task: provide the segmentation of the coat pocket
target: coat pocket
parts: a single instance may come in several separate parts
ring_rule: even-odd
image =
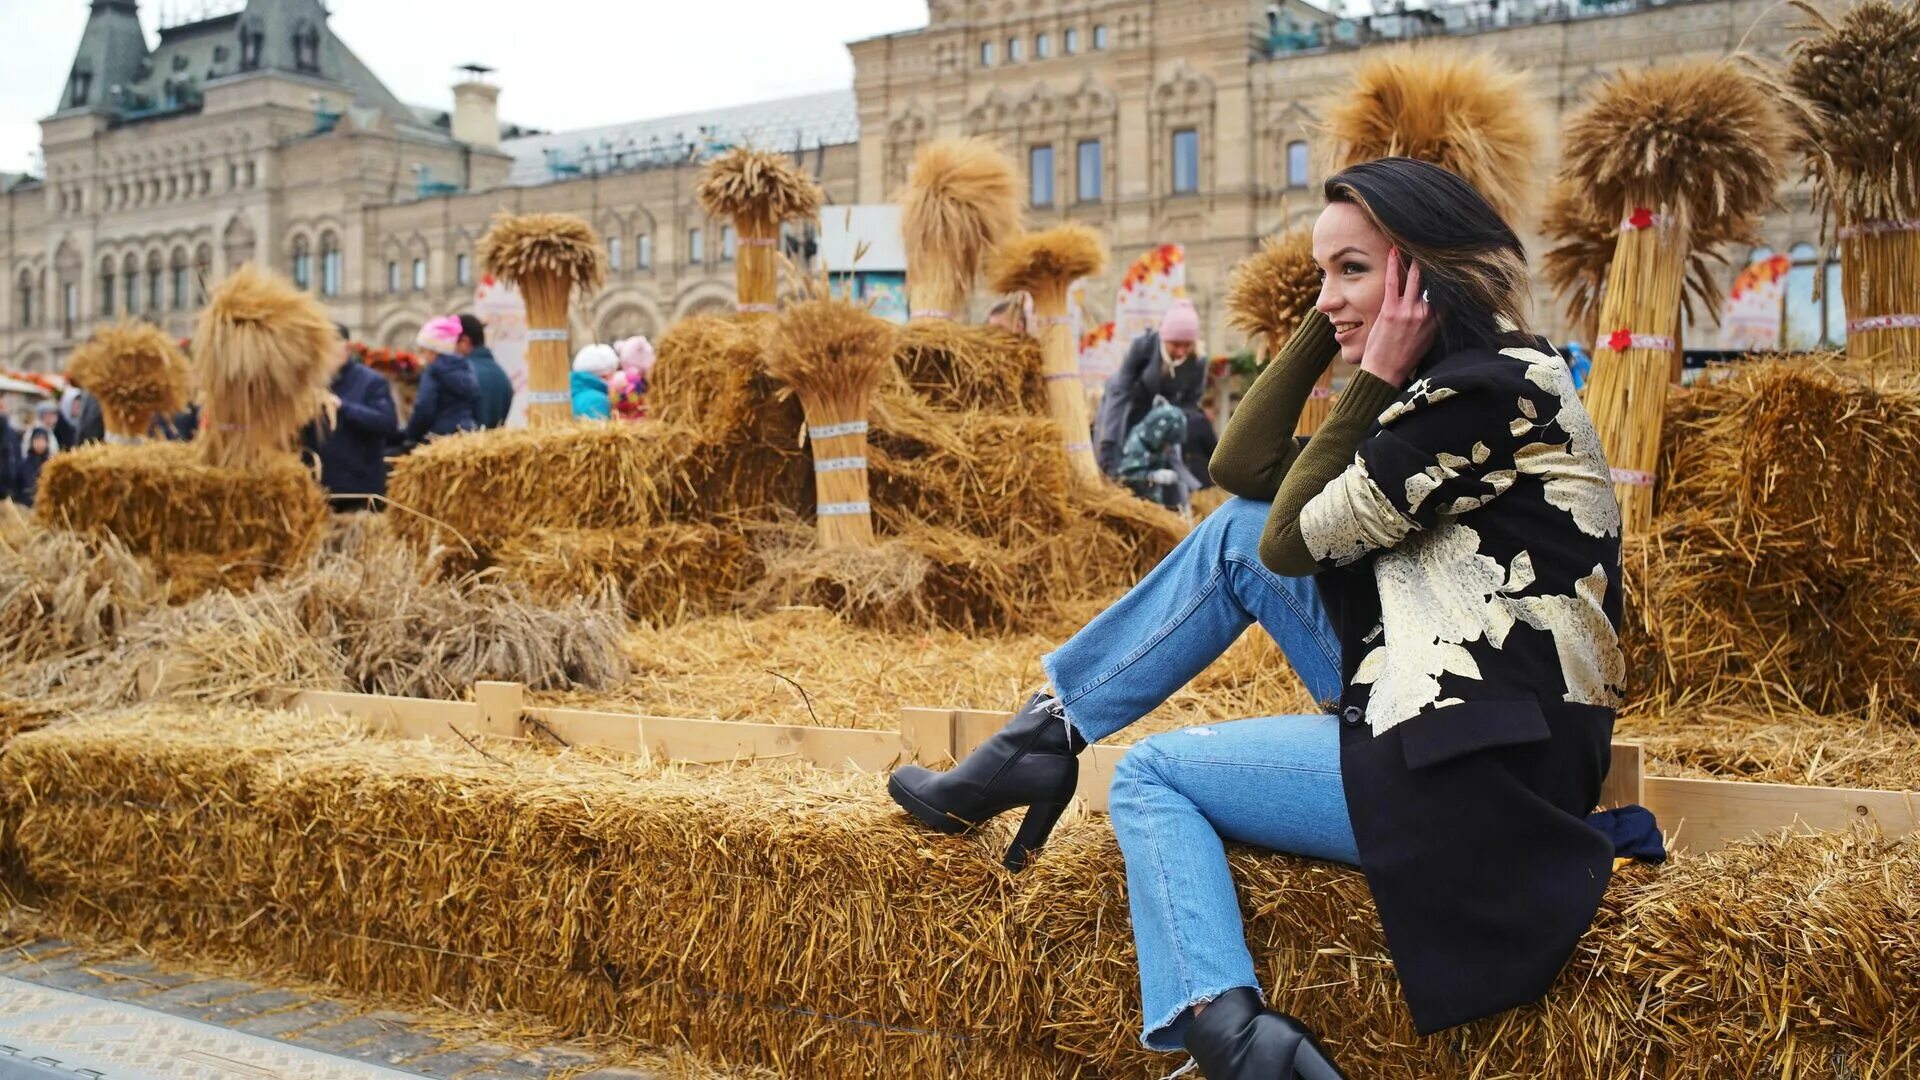
[[[1480,750],[1544,741],[1552,738],[1552,731],[1538,702],[1529,700],[1460,703],[1403,721],[1398,727],[1406,766],[1411,769],[1427,768]]]

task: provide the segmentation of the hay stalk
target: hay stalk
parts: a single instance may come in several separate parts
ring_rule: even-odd
[[[1070,225],[1026,235],[1006,244],[994,253],[991,270],[995,289],[1006,294],[1022,290],[1031,294],[1041,327],[1042,369],[1048,388],[1050,415],[1060,428],[1075,478],[1096,485],[1103,481],[1093,450],[1087,401],[1078,366],[1077,346],[1067,309],[1068,292],[1075,279],[1099,274],[1106,266],[1107,252],[1098,235],[1084,226]]]
[[[259,469],[279,464],[294,447],[300,428],[318,414],[344,347],[326,310],[312,297],[276,275],[247,263],[218,286],[197,322],[192,343],[193,380],[202,398],[203,411],[197,443],[203,463],[222,468]]]
[[[1626,531],[1640,532],[1652,524],[1654,485],[1658,465],[1667,388],[1671,382],[1687,256],[1687,224],[1684,206],[1666,205],[1655,211],[1646,203],[1627,206],[1603,301],[1591,382],[1585,397],[1612,471]],[[1630,227],[1633,220],[1650,218],[1654,222],[1646,227]]]
[[[779,263],[779,228],[782,222],[812,220],[825,197],[817,183],[789,163],[783,155],[736,147],[709,164],[696,191],[703,210],[711,216],[731,219],[736,235],[736,283],[738,311],[744,315],[768,315],[776,310]]]
[[[888,323],[851,304],[832,300],[810,300],[794,305],[781,317],[765,359],[769,372],[791,386],[801,401],[813,455],[820,544],[826,549],[872,547],[874,542],[867,450],[868,414],[874,391],[891,367],[895,331]]]
[[[564,214],[513,215],[498,214],[480,244],[481,259],[486,272],[519,289],[527,308],[528,425],[538,427],[564,423],[571,419],[569,323],[568,308],[575,288],[584,295],[602,286],[607,272],[607,256],[595,231],[580,218]]]
[[[1320,290],[1318,267],[1313,257],[1311,228],[1299,225],[1276,239],[1264,241],[1261,251],[1237,264],[1231,278],[1227,300],[1229,324],[1257,339],[1263,361],[1269,360],[1314,309]],[[1312,436],[1330,414],[1334,397],[1332,389],[1333,368],[1330,364],[1321,374],[1297,421],[1295,435]]]
[[[186,407],[189,391],[189,375],[186,357],[165,333],[152,324],[128,319],[97,331],[73,353],[67,368],[72,381],[99,399],[108,440],[133,443],[144,440],[156,416],[177,413]]]
[[[975,138],[935,140],[918,150],[907,185],[898,198],[903,208],[903,236],[908,258],[908,300],[913,319],[952,320],[963,318],[967,294],[989,253],[1019,229],[1017,174],[1012,164],[991,141]]]

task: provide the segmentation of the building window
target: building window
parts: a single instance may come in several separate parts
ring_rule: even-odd
[[[69,282],[63,284],[63,301],[62,314],[63,336],[70,339],[74,336],[75,326],[79,317],[79,296],[77,283]]]
[[[398,261],[390,260],[387,264],[387,292],[396,293],[400,291],[400,267]]]
[[[156,255],[149,265],[147,279],[146,310],[151,313],[157,313],[164,310],[164,273]]]
[[[1197,129],[1177,129],[1172,136],[1172,187],[1175,194],[1195,194],[1199,188],[1199,143]]]
[[[422,257],[412,259],[411,272],[412,289],[416,291],[424,291],[427,287],[427,260]]]
[[[114,267],[110,263],[102,267],[100,279],[99,313],[102,318],[111,318],[115,315],[116,295],[116,277]]]
[[[332,232],[323,233],[321,240],[321,294],[328,297],[338,297],[342,291],[343,259],[337,239]]]
[[[172,310],[183,311],[189,307],[189,269],[184,251],[175,251],[170,269],[172,302]]]
[[[1843,289],[1843,265],[1838,250],[1830,252],[1824,268],[1822,293],[1826,314],[1826,339],[1829,345],[1838,348],[1847,344],[1847,319],[1845,297]]]
[[[124,312],[131,317],[138,310],[139,290],[139,270],[136,262],[130,255],[123,268]]]
[[[291,273],[294,284],[302,290],[310,289],[312,282],[312,270],[311,255],[308,242],[305,236],[296,236],[292,242]]]
[[[984,67],[993,65],[994,61],[994,46],[992,42],[982,42],[980,46],[980,64]]]
[[[92,75],[90,68],[76,65],[71,77],[71,106],[77,108],[87,106],[90,94]]]
[[[651,240],[650,234],[642,234],[637,237],[635,265],[637,269],[643,270],[650,269],[652,265]]]
[[[735,260],[737,253],[737,244],[735,232],[732,226],[722,226],[721,233],[722,244],[721,257],[722,262],[731,262]]]
[[[1077,148],[1077,198],[1079,202],[1086,203],[1099,202],[1103,196],[1103,161],[1102,142],[1097,139],[1079,141]]]
[[[1035,207],[1051,207],[1054,203],[1054,164],[1053,149],[1051,145],[1032,147],[1030,151],[1030,204]]]
[[[471,267],[470,256],[466,253],[459,253],[456,257],[456,281],[461,286],[468,286],[471,282]]]
[[[1034,55],[1036,59],[1043,59],[1050,58],[1052,54],[1052,46],[1050,33],[1042,32],[1037,34],[1035,38]]]
[[[205,307],[208,298],[207,291],[213,279],[213,264],[211,247],[203,244],[196,250],[194,260],[194,291],[196,307]]]
[[[617,271],[625,268],[622,260],[623,250],[621,238],[616,236],[608,240],[609,267]]]
[[[239,181],[240,175],[238,163],[229,163],[228,190],[233,190],[239,188]]]
[[[1076,55],[1080,50],[1080,35],[1077,28],[1068,28],[1063,33],[1063,50],[1065,55]]]
[[[1092,35],[1092,48],[1097,51],[1107,49],[1109,42],[1108,28],[1104,25],[1094,25]]]
[[[1015,37],[1008,40],[1007,45],[1007,62],[1012,63],[1020,62],[1023,58],[1024,46],[1022,38]]]
[[[702,230],[698,228],[689,229],[688,238],[688,264],[697,266],[704,262],[704,250]]]
[[[309,23],[301,26],[294,34],[293,43],[296,67],[300,72],[315,73],[320,71],[320,37],[317,29]]]
[[[1286,149],[1287,186],[1295,188],[1307,187],[1309,183],[1309,147],[1307,141],[1297,140],[1288,143]]]
[[[257,177],[257,168],[255,162],[249,161],[244,165],[244,183],[247,188],[251,188],[255,186]]]
[[[239,35],[240,54],[239,59],[239,66],[242,71],[250,71],[258,69],[261,65],[265,33],[257,26],[248,25],[241,28]]]

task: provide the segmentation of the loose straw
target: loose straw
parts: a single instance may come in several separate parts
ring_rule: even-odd
[[[1612,471],[1625,529],[1631,533],[1652,525],[1654,490],[1667,391],[1671,381],[1681,299],[1689,252],[1689,235],[1684,207],[1677,205],[1651,212],[1652,198],[1632,201],[1621,226],[1600,315],[1600,329],[1586,401]]]

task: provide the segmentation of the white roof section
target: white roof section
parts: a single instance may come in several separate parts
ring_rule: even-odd
[[[812,151],[822,146],[855,143],[860,135],[855,93],[850,88],[608,126],[506,139],[501,149],[515,159],[508,183],[515,186],[538,185],[579,175],[660,167],[699,158],[731,146],[744,145],[771,151]]]

